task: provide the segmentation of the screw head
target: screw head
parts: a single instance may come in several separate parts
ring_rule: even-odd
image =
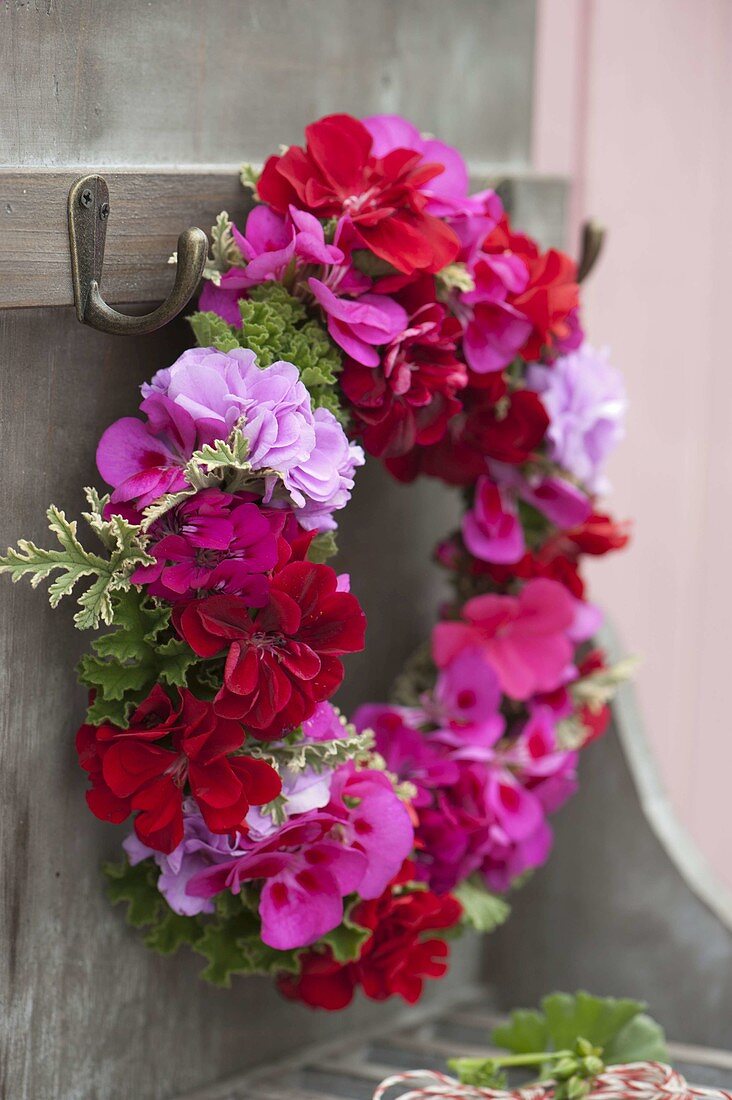
[[[89,188],[85,188],[81,193],[79,201],[82,207],[88,208],[92,205],[93,201],[93,196],[92,192]]]
[[[108,219],[110,212],[110,208],[109,203],[105,202],[101,204],[99,213],[102,220]]]

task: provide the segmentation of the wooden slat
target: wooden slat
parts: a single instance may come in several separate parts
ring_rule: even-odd
[[[80,176],[94,170],[105,176],[109,185],[111,211],[108,224],[103,282],[104,296],[112,303],[151,302],[165,298],[173,282],[173,269],[167,262],[183,229],[196,224],[208,232],[217,214],[223,209],[240,218],[246,211],[247,199],[234,166],[172,171],[168,168],[127,171],[86,166],[57,170],[0,170],[0,308],[73,304],[67,224],[67,198],[70,185]]]
[[[73,305],[67,222],[67,199],[69,188],[78,177],[93,171],[105,176],[109,185],[111,211],[108,223],[103,283],[104,297],[113,304],[162,301],[173,283],[173,270],[167,263],[182,230],[194,224],[208,232],[217,214],[225,208],[235,219],[242,219],[249,205],[248,193],[240,186],[238,166],[221,165],[204,167],[124,169],[90,166],[59,169],[0,169],[0,308]],[[500,176],[492,166],[475,165],[470,173],[476,189],[502,180],[518,223],[536,235],[547,245],[560,245],[567,183],[558,177],[542,177],[522,173]]]

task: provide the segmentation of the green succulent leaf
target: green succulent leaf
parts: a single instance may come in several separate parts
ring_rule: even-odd
[[[458,899],[463,907],[463,922],[469,924],[478,931],[487,934],[506,921],[511,911],[511,907],[506,901],[487,890],[485,886],[476,878],[471,878],[463,881],[452,892]]]

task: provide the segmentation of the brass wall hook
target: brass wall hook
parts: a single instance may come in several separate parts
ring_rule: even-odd
[[[69,192],[68,205],[69,232],[74,294],[77,316],[80,321],[107,333],[137,335],[149,333],[163,326],[177,316],[194,294],[204,270],[208,249],[207,235],[199,228],[189,228],[179,235],[177,252],[178,257],[174,285],[166,300],[151,313],[141,316],[130,316],[116,311],[104,301],[100,289],[103,265],[107,222],[110,212],[108,185],[100,175],[89,175],[76,181]]]
[[[602,252],[606,234],[604,227],[590,219],[585,222],[582,227],[580,254],[577,270],[577,282],[583,282],[595,267]]]

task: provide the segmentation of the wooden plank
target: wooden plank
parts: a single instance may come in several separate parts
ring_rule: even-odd
[[[360,115],[398,111],[462,149],[467,157],[507,164],[527,163],[530,149],[535,0],[287,0],[33,0],[1,0],[0,5],[0,72],[5,79],[0,100],[0,163],[9,165],[237,163],[244,159],[261,160],[280,143],[299,141],[304,126],[315,118],[338,110]]]
[[[174,277],[168,261],[181,231],[194,224],[208,232],[218,213],[225,208],[235,220],[243,220],[252,196],[240,185],[237,165],[218,165],[172,170],[168,167],[137,169],[74,167],[59,169],[0,169],[0,309],[7,308],[73,304],[67,224],[67,199],[69,188],[76,179],[92,170],[106,177],[109,186],[111,211],[108,223],[103,284],[105,299],[114,304],[161,301],[168,293]],[[501,182],[517,223],[549,245],[561,244],[567,181],[557,177],[543,177],[525,173],[500,174],[494,166],[476,164],[470,168],[475,189]]]
[[[217,214],[225,208],[236,218],[244,217],[248,201],[234,165],[213,168],[128,170],[91,168],[106,177],[110,190],[110,209],[102,289],[108,301],[114,303],[162,301],[173,283],[173,269],[167,262],[183,229],[196,224],[208,232]],[[67,224],[67,195],[72,182],[91,169],[72,167],[61,170],[0,170],[0,308],[73,304]]]

